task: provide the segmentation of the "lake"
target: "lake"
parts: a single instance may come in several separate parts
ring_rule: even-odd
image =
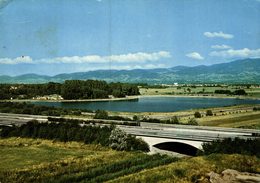
[[[217,107],[237,105],[246,104],[260,104],[260,100],[243,99],[227,98],[212,98],[190,97],[141,97],[135,100],[117,101],[112,101],[78,102],[31,102],[38,105],[53,106],[67,108],[96,110],[99,109],[111,111],[134,112],[172,112],[192,109],[201,108]]]

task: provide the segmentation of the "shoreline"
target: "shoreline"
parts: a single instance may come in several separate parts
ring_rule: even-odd
[[[243,96],[234,96],[216,95],[212,96],[212,95],[207,96],[197,95],[167,95],[160,94],[156,95],[143,95],[131,96],[127,96],[123,98],[113,98],[95,99],[84,99],[66,100],[49,100],[31,99],[22,99],[4,100],[0,100],[0,102],[65,102],[63,103],[70,102],[93,102],[112,101],[122,101],[135,100],[141,98],[151,98],[160,97],[185,98],[211,98],[230,99],[251,100],[260,100],[260,98],[251,97]]]
[[[0,102],[94,102],[111,101],[123,101],[134,100],[139,99],[139,96],[126,96],[128,97],[120,98],[113,98],[97,99],[83,99],[67,100],[47,100],[31,99],[21,99],[5,100],[0,100]]]
[[[251,97],[243,96],[233,96],[217,95],[212,96],[208,95],[210,96],[194,95],[169,95],[165,94],[167,95],[142,95],[138,96],[141,98],[142,96],[143,98],[148,97],[170,97],[183,98],[181,97],[186,98],[184,97],[191,98],[219,98],[226,99],[224,98],[229,99],[229,98],[232,99],[240,99],[242,100],[247,99],[256,100],[260,100],[260,98]]]

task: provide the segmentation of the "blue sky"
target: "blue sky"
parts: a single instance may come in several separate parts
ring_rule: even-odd
[[[226,62],[238,59],[260,57],[260,0],[254,0],[11,0],[0,0],[0,75],[16,75],[28,73],[34,73],[46,75],[53,75],[61,73],[81,72],[100,69],[133,69],[166,68],[181,65],[189,66],[202,65],[208,65]]]

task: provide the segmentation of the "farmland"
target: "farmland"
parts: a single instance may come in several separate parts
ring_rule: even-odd
[[[235,106],[221,107],[202,109],[195,109],[183,111],[173,112],[143,112],[139,113],[125,112],[110,112],[109,115],[118,115],[126,117],[130,117],[135,115],[141,118],[143,117],[159,119],[164,120],[170,119],[174,117],[178,117],[180,123],[187,124],[187,121],[194,118],[194,113],[198,111],[201,113],[201,118],[196,118],[198,125],[207,126],[229,127],[238,128],[253,128],[258,129],[260,128],[259,124],[260,115],[260,111],[254,111],[253,108],[255,107],[259,107],[259,105],[239,105]],[[211,116],[207,116],[206,113],[209,109],[214,114]]]
[[[141,87],[140,90],[140,94],[143,95],[168,95],[183,96],[181,95],[188,96],[193,96],[214,97],[238,97],[236,96],[228,96],[224,94],[216,94],[215,91],[218,90],[229,90],[232,92],[239,89],[243,89],[248,95],[245,97],[250,98],[259,98],[260,96],[260,90],[259,86],[242,86],[244,85],[238,86],[227,85],[211,86],[191,85],[188,86],[186,85],[182,86],[168,86],[162,87],[164,86],[152,87]],[[241,98],[246,98],[244,97],[238,96]]]
[[[15,138],[8,139],[0,139],[1,150],[0,151],[1,156],[0,175],[0,182],[39,182],[43,181],[46,182],[79,182],[83,180],[91,181],[93,182],[110,180],[121,176],[140,171],[146,168],[152,168],[156,166],[165,165],[177,160],[177,159],[166,156],[156,155],[149,155],[138,152],[124,152],[116,151],[97,145],[86,145],[74,142],[66,143],[56,142],[45,140],[39,140]]]
[[[169,157],[165,155],[150,155],[139,152],[134,152],[114,151],[109,148],[98,145],[87,145],[82,143],[72,142],[63,143],[48,140],[44,140],[23,138],[8,138],[6,139],[0,139],[0,162],[0,181],[3,182],[84,182],[102,182],[106,181],[113,182],[180,182],[193,182],[199,180],[206,179],[206,174],[212,171],[220,172],[228,168],[232,168],[241,171],[256,172],[260,173],[259,159],[253,156],[239,155],[214,155],[180,159]]]

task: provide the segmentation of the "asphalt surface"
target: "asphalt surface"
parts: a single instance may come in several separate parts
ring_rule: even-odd
[[[213,127],[197,126],[179,125],[161,124],[155,123],[141,122],[141,126],[132,126],[118,125],[120,129],[124,130],[126,133],[138,136],[156,137],[163,138],[180,139],[206,142],[221,138],[226,138],[230,137],[232,138],[236,137],[243,138],[260,138],[260,130],[250,129],[228,128]],[[15,125],[19,126],[28,122],[32,120],[37,120],[40,122],[48,122],[48,116],[34,115],[15,114],[5,113],[0,113],[0,125]],[[116,122],[115,120],[97,120],[100,121],[105,121]],[[122,121],[116,121],[121,123]],[[75,118],[78,119],[83,119],[81,118]]]

